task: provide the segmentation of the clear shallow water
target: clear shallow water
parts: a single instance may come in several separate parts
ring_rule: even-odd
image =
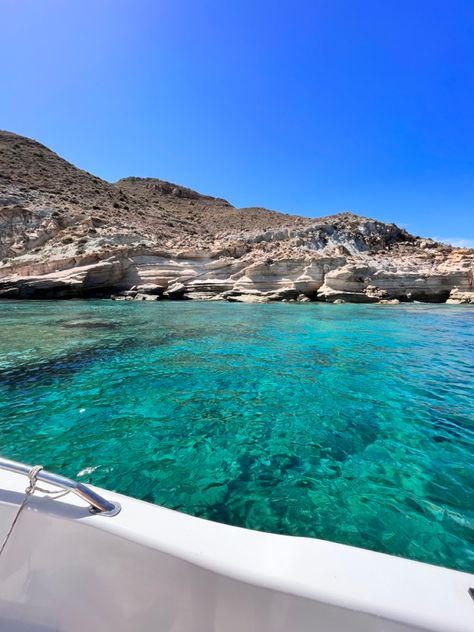
[[[390,306],[350,305],[242,305],[219,303],[116,303],[109,301],[27,302],[0,302],[0,455],[27,462],[40,463],[51,470],[168,507],[225,523],[280,533],[317,537],[474,572],[474,310],[468,307],[425,305]],[[103,327],[69,327],[70,321],[106,321]]]

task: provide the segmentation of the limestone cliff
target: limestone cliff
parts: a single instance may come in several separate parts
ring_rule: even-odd
[[[418,300],[474,303],[473,273],[474,250],[456,248],[413,236],[397,226],[346,213],[314,219],[284,214],[260,208],[237,209],[224,199],[209,196],[157,179],[127,178],[111,184],[77,168],[33,140],[0,131],[0,298],[57,298],[111,296],[125,300],[170,298],[217,299],[250,302],[275,300],[377,302]]]

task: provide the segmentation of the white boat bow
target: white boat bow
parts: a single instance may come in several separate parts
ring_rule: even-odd
[[[108,517],[90,511],[84,500],[71,493],[54,499],[38,491],[26,497],[27,478],[20,474],[0,469],[0,544],[6,543],[0,555],[0,632],[128,632],[405,632],[424,629],[434,632],[474,632],[474,601],[468,590],[474,586],[474,575],[326,541],[264,533],[211,522],[97,488],[89,488],[106,502],[121,506],[120,512]]]

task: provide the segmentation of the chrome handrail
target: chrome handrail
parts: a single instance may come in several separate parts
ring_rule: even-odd
[[[115,516],[120,512],[121,508],[120,504],[108,501],[85,485],[81,483],[60,475],[55,474],[42,469],[35,471],[35,479],[52,485],[73,493],[89,503],[91,512],[104,516]],[[29,477],[34,467],[4,458],[0,458],[0,469],[2,469]]]

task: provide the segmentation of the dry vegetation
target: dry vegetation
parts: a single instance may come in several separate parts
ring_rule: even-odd
[[[241,234],[256,231],[263,231],[281,226],[295,227],[307,225],[310,220],[258,208],[237,209],[225,200],[198,193],[190,189],[156,179],[131,177],[110,183],[75,167],[38,142],[9,132],[0,131],[0,194],[3,198],[2,207],[16,206],[34,211],[47,209],[65,233],[60,236],[62,243],[76,235],[74,225],[83,233],[86,226],[93,233],[98,227],[103,232],[116,231],[133,233],[137,238],[150,239],[158,245],[168,244],[171,239],[177,247],[212,247],[216,239],[228,236],[238,240]]]

